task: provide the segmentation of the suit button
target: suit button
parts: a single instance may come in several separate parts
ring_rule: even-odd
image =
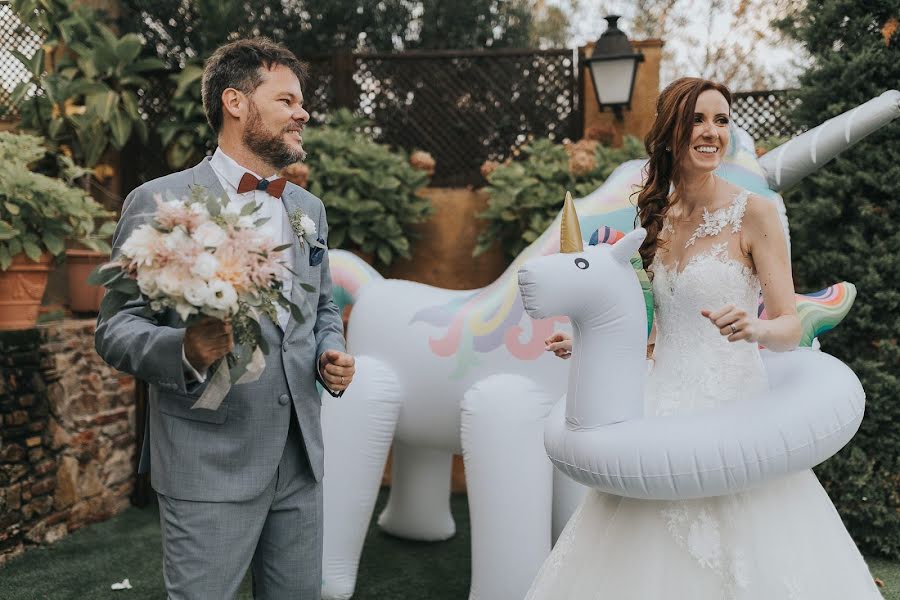
[[[283,406],[288,404],[290,400],[289,396],[286,394],[282,394],[278,399],[279,404]]]

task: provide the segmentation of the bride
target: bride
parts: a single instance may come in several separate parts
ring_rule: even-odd
[[[789,351],[797,345],[801,332],[796,310],[786,241],[774,205],[714,175],[729,144],[731,92],[720,84],[698,78],[682,78],[669,85],[658,98],[656,120],[645,141],[649,157],[645,184],[638,196],[638,216],[648,235],[639,253],[653,280],[657,332],[654,355],[645,393],[645,413],[657,416],[688,413],[751,399],[768,388],[758,344],[775,351]],[[571,518],[528,593],[526,600],[863,600],[881,598],[868,569],[828,497],[811,470],[739,494],[687,501],[634,500],[591,490]],[[559,332],[546,340],[546,349],[565,359],[571,355],[571,337]],[[757,320],[756,307],[761,289],[770,320]]]

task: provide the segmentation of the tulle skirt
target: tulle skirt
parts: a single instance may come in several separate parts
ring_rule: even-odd
[[[591,490],[571,518],[528,593],[527,600],[868,600],[881,598],[872,576],[823,488],[810,470],[773,481],[762,487],[736,495],[685,501],[661,501],[628,499]]]

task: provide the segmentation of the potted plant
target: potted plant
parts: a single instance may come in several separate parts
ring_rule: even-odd
[[[73,240],[96,252],[109,253],[111,247],[102,237],[109,234],[110,224],[97,228],[98,221],[111,219],[114,214],[105,210],[84,191],[73,184],[74,179],[84,174],[66,158],[61,157],[59,170],[65,178],[50,177],[32,170],[32,166],[46,158],[47,150],[43,139],[35,136],[0,132],[0,329],[18,329],[32,327],[35,323],[46,283],[52,258],[63,254],[67,240]]]

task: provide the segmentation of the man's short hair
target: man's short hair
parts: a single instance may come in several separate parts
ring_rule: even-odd
[[[215,132],[219,133],[223,125],[223,112],[222,95],[225,89],[234,88],[249,96],[263,81],[262,69],[270,69],[277,65],[285,66],[295,74],[303,86],[308,76],[308,65],[297,58],[290,50],[266,37],[256,37],[232,42],[218,48],[205,62],[201,88],[203,106],[209,123]]]

